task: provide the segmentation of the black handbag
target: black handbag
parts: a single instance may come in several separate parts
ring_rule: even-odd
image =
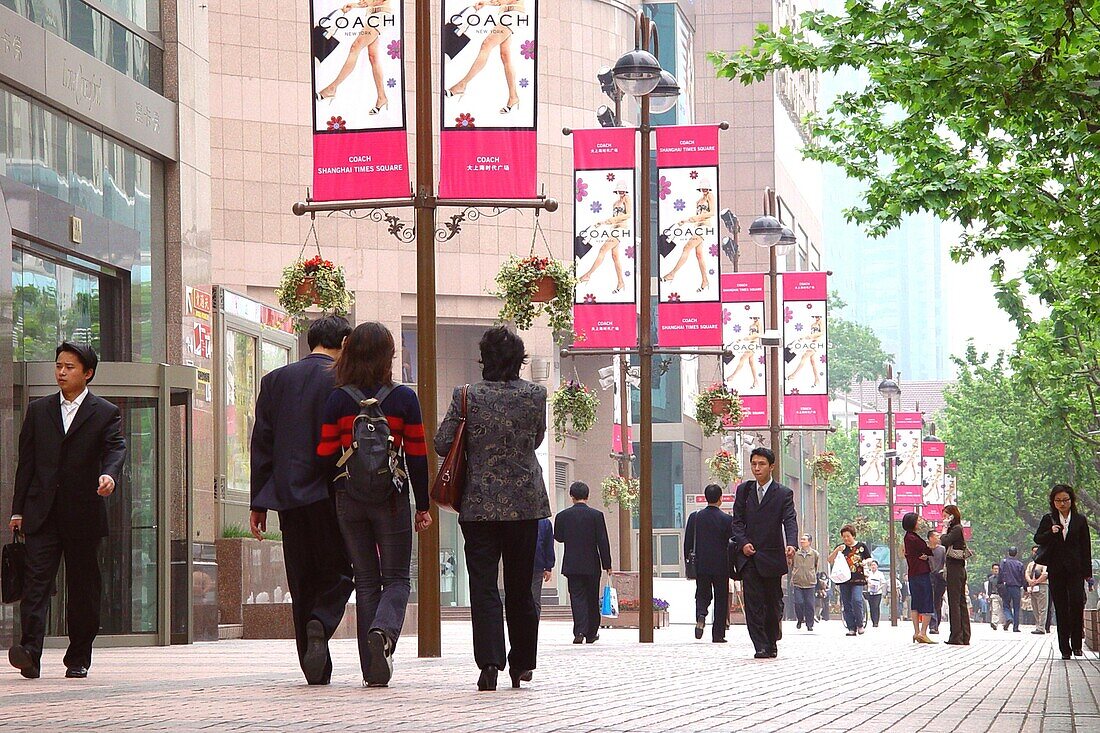
[[[322,62],[341,44],[339,39],[328,35],[329,31],[322,27],[319,20],[317,25],[312,28],[312,53],[318,62]],[[331,19],[339,10],[335,10],[322,18],[321,20]]]
[[[441,40],[443,52],[448,58],[453,59],[469,44],[471,39],[459,30],[458,24],[451,20],[444,24],[442,32]],[[471,8],[466,8],[456,16],[452,16],[452,18],[460,18]]]
[[[0,594],[2,602],[6,604],[18,602],[22,599],[26,569],[26,546],[21,532],[16,532],[12,542],[4,546],[0,555]]]
[[[693,545],[691,550],[685,559],[685,574],[688,579],[696,579],[697,575],[696,566],[696,556],[698,532],[698,528],[696,525],[693,537]]]
[[[671,254],[675,250],[676,246],[675,242],[666,235],[665,234],[661,234],[658,239],[657,248],[658,252],[661,257],[665,257]]]
[[[574,254],[576,259],[580,259],[587,255],[592,248],[593,245],[589,243],[585,237],[581,235],[576,235],[574,241]]]
[[[728,543],[727,549],[730,580],[741,580],[741,574],[737,563],[739,554],[741,554],[735,544],[732,541]]]

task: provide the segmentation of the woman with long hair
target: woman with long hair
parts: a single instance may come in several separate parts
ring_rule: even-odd
[[[685,244],[681,254],[675,266],[665,275],[661,278],[661,282],[669,282],[673,280],[679,271],[687,262],[692,254],[694,254],[700,271],[701,283],[696,292],[704,292],[709,286],[709,281],[706,263],[702,247],[703,237],[694,233]],[[710,188],[703,187],[698,189],[701,195],[696,205],[696,213],[667,228],[666,232],[676,227],[685,225],[696,226],[705,224],[715,216],[713,195]]]
[[[1057,617],[1057,631],[1059,647],[1063,659],[1083,655],[1085,582],[1093,576],[1090,531],[1087,520],[1077,511],[1075,490],[1067,484],[1054,484],[1049,495],[1050,513],[1043,517],[1033,539],[1040,549],[1035,561],[1047,567],[1049,591]]]
[[[531,590],[539,520],[550,515],[549,502],[536,450],[543,441],[546,429],[546,388],[519,378],[527,357],[522,339],[503,325],[487,330],[480,341],[483,380],[467,387],[465,401],[467,470],[466,483],[459,510],[459,522],[464,538],[470,590],[474,659],[481,672],[476,686],[482,691],[496,690],[497,674],[507,662],[513,688],[530,679],[536,664],[538,618]],[[463,414],[463,387],[458,387],[435,439],[435,451],[443,457],[449,452]],[[502,563],[510,652],[506,654],[502,601],[496,580]]]
[[[396,346],[391,332],[379,322],[360,323],[346,339],[336,366],[336,387],[326,402],[318,455],[328,461],[333,474],[338,520],[354,573],[357,613],[357,637],[364,686],[386,687],[392,675],[392,656],[402,628],[411,588],[410,576],[413,527],[419,532],[431,525],[426,447],[420,407],[416,393],[407,386],[395,384],[392,372]],[[376,405],[384,414],[392,441],[390,463],[392,488],[377,496],[366,497],[354,488],[346,463],[351,455],[356,421],[362,409]],[[409,497],[410,489],[416,504],[415,523],[410,511]]]
[[[902,519],[902,526],[905,531],[903,543],[905,557],[907,564],[909,591],[911,601],[910,616],[914,628],[913,643],[933,644],[937,643],[928,637],[928,628],[933,615],[934,605],[930,560],[934,551],[917,532],[920,517],[914,512],[907,512]]]
[[[357,22],[363,26],[352,43],[347,57],[335,79],[323,89],[316,93],[317,100],[322,101],[334,98],[340,85],[348,78],[357,65],[359,57],[363,49],[367,50],[376,92],[375,106],[367,113],[374,116],[389,105],[383,81],[383,73],[379,60],[379,42],[381,34],[378,28],[381,24],[370,20],[373,16],[393,15],[391,0],[357,0],[341,6],[341,12],[346,15],[356,9],[366,9],[367,13]]]
[[[490,54],[494,49],[498,49],[507,87],[507,102],[499,111],[501,115],[507,115],[519,106],[519,98],[513,65],[512,28],[519,16],[526,13],[524,0],[481,0],[473,5],[473,10],[480,10],[486,6],[499,10],[499,21],[483,40],[477,56],[467,73],[459,82],[444,90],[445,97],[459,97],[464,95],[470,82],[485,69]]]
[[[971,636],[970,621],[967,606],[968,597],[966,564],[967,544],[963,531],[961,511],[954,505],[948,505],[943,508],[945,530],[940,539],[941,544],[947,549],[946,566],[947,597],[949,609],[950,632],[949,639],[944,643],[952,645],[969,645]]]

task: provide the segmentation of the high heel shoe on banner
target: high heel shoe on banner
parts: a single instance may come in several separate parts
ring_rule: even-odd
[[[465,93],[466,92],[456,93],[448,89],[444,89],[443,93],[445,97],[453,99],[457,102],[460,102]]]
[[[508,114],[518,108],[519,103],[518,101],[511,105],[506,105],[500,109],[499,113],[502,115]]]
[[[498,670],[494,665],[489,665],[482,670],[477,683],[477,689],[480,691],[495,691],[497,688],[497,680]]]
[[[380,111],[384,109],[388,109],[388,101],[381,105],[373,107],[369,110],[368,114],[374,116],[372,115],[377,115]]]

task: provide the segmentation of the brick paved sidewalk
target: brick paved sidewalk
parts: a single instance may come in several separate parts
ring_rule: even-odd
[[[568,623],[544,623],[541,632],[539,666],[533,683],[512,691],[505,673],[497,693],[477,693],[467,623],[445,623],[443,659],[417,660],[414,639],[404,639],[397,650],[395,679],[389,689],[362,689],[354,640],[333,642],[335,670],[331,687],[308,687],[303,683],[290,641],[228,641],[184,647],[97,650],[88,680],[64,680],[60,650],[46,650],[42,679],[26,681],[11,667],[0,673],[0,730],[325,731],[538,731],[619,733],[629,731],[892,731],[1100,731],[1100,664],[1094,653],[1065,663],[1052,645],[1055,637],[997,631],[976,624],[971,647],[913,646],[905,627],[869,629],[863,637],[845,638],[840,622],[822,622],[810,634],[787,622],[778,660],[753,661],[745,627],[733,627],[726,645],[694,640],[690,625],[658,630],[656,644],[638,645],[636,630],[603,630],[597,645],[572,646]]]

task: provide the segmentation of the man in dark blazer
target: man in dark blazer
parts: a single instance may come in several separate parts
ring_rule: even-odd
[[[561,572],[567,578],[573,622],[574,644],[593,643],[599,638],[600,612],[599,594],[601,570],[609,572],[612,564],[608,534],[603,513],[588,506],[589,488],[585,483],[577,481],[570,486],[569,492],[573,505],[559,513],[554,522],[554,538],[565,546]]]
[[[556,562],[553,527],[551,520],[547,518],[539,519],[538,534],[535,552],[535,562],[532,583],[532,594],[537,615],[541,618],[542,594],[543,585],[551,579]]]
[[[333,365],[351,328],[346,318],[328,315],[312,323],[306,336],[312,353],[293,364],[272,371],[263,378],[256,406],[256,420],[251,443],[251,499],[250,528],[253,536],[262,541],[269,509],[278,511],[283,540],[283,552],[300,664],[309,685],[329,684],[332,668],[328,642],[342,619],[349,596],[354,587],[326,471],[315,451],[320,441],[323,408],[334,387]]]
[[[777,658],[777,641],[782,637],[783,591],[782,578],[787,572],[789,562],[796,552],[797,520],[791,489],[773,480],[772,473],[775,457],[771,450],[761,447],[753,450],[750,457],[750,468],[755,480],[744,482],[737,488],[733,512],[732,548],[737,569],[743,580],[746,621],[750,637],[756,649],[755,659]]]
[[[685,560],[694,554],[694,562],[696,586],[696,616],[695,639],[701,639],[704,631],[706,616],[713,596],[714,614],[712,628],[712,642],[725,644],[728,612],[729,562],[729,544],[732,534],[733,518],[721,509],[723,487],[712,484],[705,487],[704,491],[707,507],[691,514],[688,518],[685,530],[684,547]]]
[[[56,350],[55,377],[61,392],[30,403],[20,431],[18,463],[10,528],[25,535],[27,558],[23,597],[20,604],[21,642],[9,649],[9,661],[27,678],[38,678],[51,592],[62,556],[66,565],[68,648],[64,658],[67,678],[85,678],[89,671],[93,641],[99,630],[102,586],[97,554],[100,541],[108,532],[105,498],[112,494],[122,472],[126,456],[119,408],[87,390],[98,364],[98,356],[89,345],[64,342]]]

